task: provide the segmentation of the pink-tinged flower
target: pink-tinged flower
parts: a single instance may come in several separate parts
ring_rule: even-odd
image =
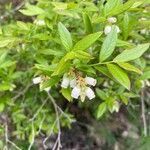
[[[71,94],[72,97],[76,99],[78,99],[80,95],[81,90],[80,87],[75,86],[72,91]]]
[[[95,86],[97,82],[96,79],[95,79],[91,77],[86,77],[85,80],[85,82],[89,85]]]
[[[91,88],[87,87],[85,91],[86,96],[91,100],[94,98],[95,98],[95,94],[93,90]]]
[[[33,84],[38,84],[42,82],[42,78],[40,76],[38,77],[33,78],[32,82],[33,80]]]

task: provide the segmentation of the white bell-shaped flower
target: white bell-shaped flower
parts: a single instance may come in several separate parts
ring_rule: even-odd
[[[68,88],[68,87],[70,83],[70,79],[68,77],[64,76],[62,81],[61,86],[63,88]]]
[[[110,23],[116,23],[117,22],[117,18],[115,17],[111,17],[106,20]]]
[[[33,84],[38,84],[42,82],[42,78],[40,76],[38,77],[33,78],[32,82],[33,80]]]
[[[73,88],[76,86],[76,79],[72,79],[71,81],[70,79],[70,87]]]
[[[107,25],[104,30],[105,35],[107,35],[111,32],[112,28],[112,26],[108,25]],[[120,32],[120,28],[116,25],[117,33],[119,33]]]
[[[85,82],[89,85],[95,86],[97,82],[96,79],[95,79],[91,77],[86,77],[85,80]]]
[[[95,94],[93,90],[91,88],[87,87],[85,91],[86,96],[91,100],[94,98],[95,98]]]
[[[107,35],[111,32],[112,28],[110,25],[106,25],[108,26],[105,26],[104,31],[105,35]]]
[[[75,86],[72,91],[71,94],[72,97],[76,99],[78,99],[80,95],[81,89],[80,87],[76,86]]]

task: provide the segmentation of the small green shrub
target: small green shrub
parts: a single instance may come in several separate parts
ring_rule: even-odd
[[[35,139],[39,134],[43,133],[48,137],[53,133],[60,133],[60,126],[70,126],[75,119],[68,111],[67,107],[63,106],[64,101],[71,103],[78,100],[79,106],[87,107],[94,116],[98,119],[107,113],[118,112],[121,105],[127,105],[131,99],[137,99],[144,82],[150,78],[150,69],[148,65],[147,56],[146,52],[149,47],[149,31],[150,23],[148,19],[149,2],[141,0],[129,0],[123,3],[122,0],[109,0],[104,3],[104,0],[94,3],[88,0],[66,1],[65,2],[44,0],[38,0],[34,3],[26,3],[24,7],[20,9],[18,13],[25,19],[16,20],[13,18],[7,21],[2,22],[0,28],[0,107],[1,117],[5,116],[5,120],[0,127],[0,132],[3,136],[8,130],[8,124],[13,126],[10,136],[12,140],[20,145],[18,141],[27,141],[24,145],[29,145],[28,149],[32,148]],[[7,143],[13,146],[11,142],[8,136]],[[60,144],[57,140],[56,146],[60,147]]]

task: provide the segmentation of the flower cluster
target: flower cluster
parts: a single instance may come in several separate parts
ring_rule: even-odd
[[[106,35],[107,35],[111,32],[112,28],[112,24],[113,24],[117,22],[117,18],[113,17],[108,18],[107,20],[110,25],[106,25],[104,29],[105,36]],[[119,27],[116,25],[117,31],[118,34],[120,31]]]
[[[34,83],[32,84],[40,84],[41,87],[41,83],[43,83],[45,79],[45,77],[39,76],[34,78],[33,78],[32,82]],[[49,92],[51,87],[48,87],[43,89],[47,92]]]
[[[61,85],[62,88],[68,88],[68,87],[72,88],[71,95],[73,98],[78,99],[80,96],[80,98],[82,102],[84,101],[87,96],[90,100],[94,98],[95,98],[95,94],[94,91],[88,86],[95,86],[97,81],[95,81],[97,80],[91,77],[86,77],[84,78],[79,75],[77,76],[75,76],[75,74],[72,76],[65,74],[63,77],[63,79]]]

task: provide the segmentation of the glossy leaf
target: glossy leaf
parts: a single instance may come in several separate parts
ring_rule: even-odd
[[[128,1],[125,3],[121,5],[118,5],[118,7],[116,7],[107,13],[107,16],[112,16],[122,13],[132,7],[135,1],[136,0],[132,0]]]
[[[43,14],[46,12],[41,8],[37,6],[28,4],[26,5],[26,9],[19,10],[21,13],[27,16],[33,16]]]
[[[69,102],[72,101],[71,93],[71,89],[69,88],[66,89],[62,88],[61,91],[62,94]]]
[[[67,51],[70,51],[73,45],[71,35],[70,33],[64,25],[60,22],[59,21],[58,28],[58,29],[61,41],[63,45]]]
[[[146,70],[140,78],[142,80],[150,79],[150,70],[147,71]]]
[[[15,38],[11,38],[10,37],[6,38],[0,39],[0,48],[5,47],[14,42],[15,40]]]
[[[138,58],[149,48],[149,44],[142,44],[140,45],[139,45],[134,48],[127,50],[125,50],[114,59],[113,61],[118,62],[125,62],[133,60]]]
[[[95,32],[97,33],[90,34],[86,36],[81,40],[77,42],[73,48],[73,51],[82,51],[87,50],[97,39],[98,41],[98,39],[102,34],[102,32]]]
[[[97,94],[99,98],[103,99],[101,100],[106,100],[108,98],[105,92],[104,91],[97,88],[96,91]]]
[[[119,67],[117,65],[111,64],[107,64],[107,67],[109,71],[116,80],[122,85],[129,90],[130,90],[130,81],[127,74]]]
[[[101,62],[105,61],[110,55],[111,57],[111,55],[113,52],[115,48],[117,41],[117,30],[116,26],[113,26],[112,29],[112,31],[108,34],[103,43],[102,46],[100,53],[99,60]]]
[[[135,72],[139,74],[143,74],[141,73],[143,72],[134,66],[128,63],[117,63],[119,66],[126,70]]]
[[[107,108],[107,106],[105,102],[101,103],[98,107],[97,114],[97,118],[99,118],[106,112]]]
[[[83,17],[84,24],[86,31],[86,33],[92,33],[93,31],[91,20],[89,16],[85,13],[84,12]]]

